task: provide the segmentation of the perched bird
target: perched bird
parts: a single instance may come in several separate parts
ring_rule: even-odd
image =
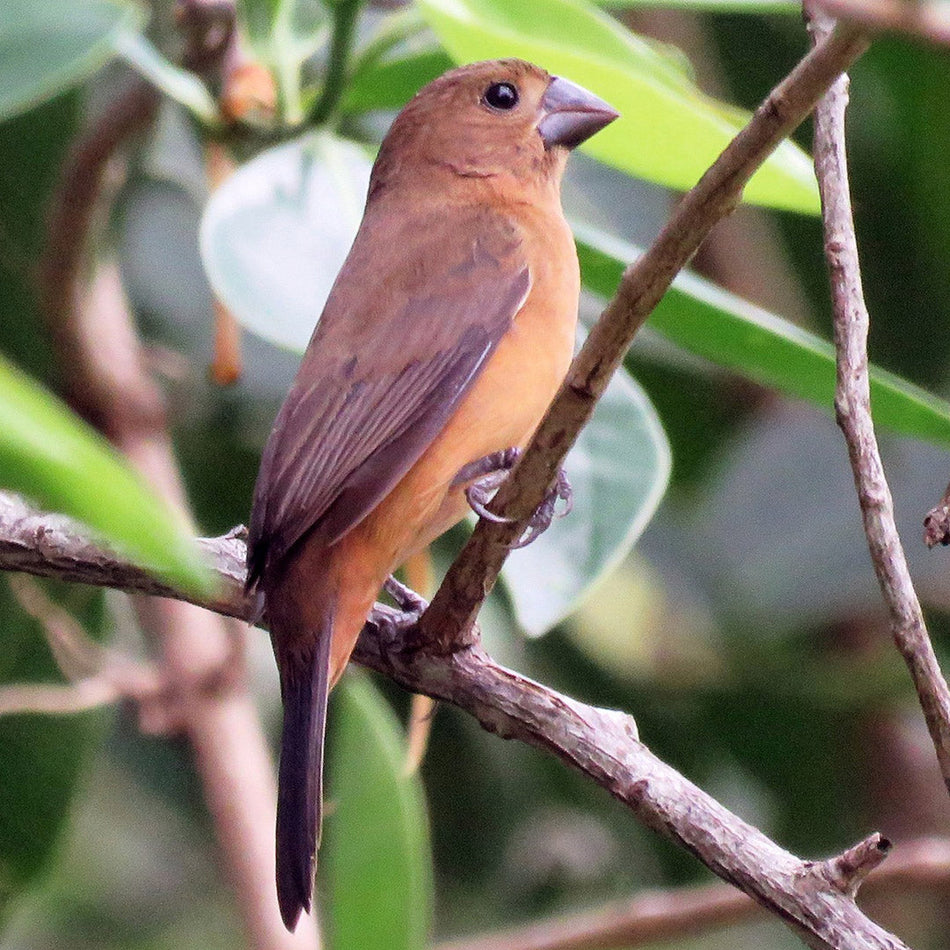
[[[580,87],[521,60],[481,62],[450,71],[421,90],[398,115],[380,149],[371,177],[364,217],[264,451],[254,495],[248,546],[248,584],[266,613],[280,675],[284,715],[280,755],[277,827],[277,891],[282,918],[290,930],[311,903],[315,854],[321,821],[323,740],[328,691],[340,677],[375,598],[391,571],[466,515],[466,488],[480,472],[479,460],[527,443],[564,376],[573,352],[580,275],[574,244],[560,205],[560,183],[569,150],[618,117],[612,107]]]

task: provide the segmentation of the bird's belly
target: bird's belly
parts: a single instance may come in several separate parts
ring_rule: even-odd
[[[577,312],[559,314],[535,313],[525,308],[498,346],[480,375],[439,435],[401,481],[355,531],[371,535],[382,556],[388,559],[385,574],[464,518],[469,509],[462,488],[451,484],[463,466],[511,446],[525,447],[563,379],[572,357]]]

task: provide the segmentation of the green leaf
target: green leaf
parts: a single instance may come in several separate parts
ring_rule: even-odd
[[[649,319],[647,325],[686,350],[787,394],[808,400],[830,411],[834,409],[835,357],[832,344],[779,317],[765,311],[690,273],[681,273]],[[874,365],[870,369],[872,406],[875,422],[898,433],[944,445],[950,445],[950,403]],[[575,227],[584,285],[603,296],[613,296],[626,265],[642,253],[636,247],[592,229]]]
[[[109,714],[98,710],[67,716],[9,715],[0,718],[0,759],[3,763],[3,780],[0,784],[0,917],[6,916],[12,901],[37,881],[54,856],[84,764],[95,746]],[[38,622],[24,613],[13,598],[5,578],[0,578],[0,684],[61,683],[63,679],[49,650],[44,648],[45,635]],[[41,584],[56,601],[74,615],[86,633],[99,640],[107,625],[102,591],[47,583]]]
[[[271,32],[279,9],[282,5],[282,0],[237,0],[236,8],[239,21],[251,43],[255,45],[266,40]]]
[[[0,5],[0,120],[24,111],[56,95],[94,72],[113,56],[113,41],[123,32],[140,30],[145,20],[144,10],[136,4],[119,0],[4,0]]]
[[[153,496],[103,439],[72,414],[65,406],[0,357],[0,485],[27,496],[45,508],[65,513],[82,521],[137,562],[171,582],[196,592],[209,590],[210,580],[201,563],[198,550],[173,514]]]
[[[234,173],[210,198],[201,223],[200,247],[203,261],[213,289],[246,328],[276,344],[301,352],[305,348],[331,287],[351,245],[361,219],[372,163],[360,146],[321,131],[266,151]]]
[[[713,13],[786,14],[801,15],[801,3],[790,0],[595,0],[602,7],[619,10],[623,9],[654,8],[697,11]]]
[[[165,58],[143,34],[130,30],[122,30],[115,38],[114,44],[116,52],[166,95],[182,104],[206,125],[213,127],[220,125],[221,121],[217,105],[203,82],[193,73],[177,66]]]
[[[589,88],[619,110],[622,117],[581,146],[589,154],[625,172],[680,190],[690,189],[749,118],[747,113],[703,95],[684,73],[680,59],[633,35],[608,15],[577,0],[418,0],[422,13],[454,59],[459,62],[515,56],[530,60]],[[810,158],[790,141],[784,141],[746,185],[746,201],[815,215],[820,207]]]
[[[277,82],[284,120],[292,127],[301,124],[306,113],[302,85],[302,65],[326,44],[330,35],[330,23],[326,6],[318,0],[244,0],[237,5],[241,23],[258,59],[270,68]]]
[[[333,696],[328,768],[330,795],[325,824],[326,844],[322,849],[318,882],[324,882],[329,892],[328,911],[332,945],[340,950],[423,950],[427,944],[433,905],[432,865],[424,793],[418,775],[404,774],[405,741],[397,719],[366,675],[351,668]]]
[[[670,448],[658,417],[646,394],[623,368],[613,377],[591,420],[568,455],[564,467],[574,489],[574,510],[524,549],[514,551],[505,564],[503,577],[520,625],[529,635],[542,635],[574,610],[600,579],[623,559],[645,528],[664,494],[671,468]]]
[[[380,109],[400,109],[420,88],[452,67],[452,61],[442,49],[429,49],[394,58],[373,62],[357,70],[348,84],[342,103],[342,110],[346,113],[357,113]]]

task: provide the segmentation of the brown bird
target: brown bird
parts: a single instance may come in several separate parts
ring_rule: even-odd
[[[450,71],[421,90],[396,118],[378,153],[361,224],[264,451],[255,490],[248,546],[248,589],[257,591],[269,624],[281,682],[284,718],[280,757],[277,826],[277,891],[282,918],[290,930],[311,903],[315,855],[321,820],[323,742],[328,691],[340,677],[379,590],[395,567],[466,515],[466,489],[486,467],[478,461],[526,444],[566,373],[573,348],[579,289],[578,257],[560,203],[560,183],[569,150],[618,117],[610,106],[584,89],[521,60],[482,62]]]

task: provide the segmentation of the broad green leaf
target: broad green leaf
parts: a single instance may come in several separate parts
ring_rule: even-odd
[[[22,112],[57,94],[91,74],[112,57],[114,40],[124,31],[135,31],[143,26],[145,18],[142,7],[126,0],[4,0],[0,5],[0,120]]]
[[[282,0],[237,0],[236,7],[239,21],[251,43],[256,44],[266,40],[271,31],[279,9],[282,5]]]
[[[73,415],[64,405],[0,357],[0,486],[22,493],[45,508],[64,513],[82,521],[137,562],[175,584],[197,591],[207,590],[211,582],[201,566],[198,551],[179,523],[179,519],[152,495],[102,438]]]
[[[832,411],[835,385],[835,356],[832,344],[779,317],[765,311],[692,274],[681,273],[649,319],[649,326],[686,350],[789,395],[800,397]],[[876,423],[904,435],[950,446],[950,404],[889,372],[872,365],[870,372],[872,406]],[[605,296],[613,296],[626,265],[640,254],[640,249],[598,231],[576,227],[584,285]]]
[[[454,66],[451,60],[442,49],[430,49],[371,63],[356,72],[347,86],[342,103],[342,110],[347,113],[356,113],[380,109],[399,109],[423,86]]]
[[[749,118],[748,114],[704,95],[690,81],[677,58],[634,36],[608,15],[577,0],[418,0],[422,13],[454,59],[459,62],[514,56],[533,61],[590,89],[618,108],[622,117],[581,146],[589,154],[625,172],[680,190],[690,189]],[[744,189],[747,201],[815,215],[820,207],[810,158],[789,140],[781,144]]]
[[[801,4],[792,0],[595,0],[600,6],[611,9],[657,8],[722,13],[777,14],[788,14],[801,15]]]
[[[331,731],[328,762],[329,796],[318,882],[324,882],[328,892],[327,909],[331,943],[338,950],[423,950],[427,945],[433,906],[432,866],[424,792],[418,774],[406,775],[404,734],[388,705],[366,675],[352,668],[333,695],[329,720]]]
[[[646,394],[623,368],[614,376],[592,417],[569,454],[564,467],[574,489],[574,510],[524,549],[514,551],[505,563],[504,578],[519,624],[529,635],[542,635],[570,613],[601,578],[625,556],[644,530],[664,494],[671,467],[670,449],[658,417]]]
[[[234,173],[210,198],[202,219],[200,242],[202,258],[213,289],[246,328],[278,345],[303,351],[360,223],[372,164],[363,149],[353,143],[320,131],[266,151]]]
[[[0,717],[0,760],[3,764],[3,780],[0,784],[0,919],[4,918],[13,901],[43,874],[56,850],[85,761],[101,735],[109,713],[99,710],[66,716],[10,715]],[[50,651],[43,644],[45,634],[38,622],[26,615],[14,600],[5,578],[0,577],[0,685],[63,682]],[[98,639],[107,624],[102,591],[44,583],[42,587],[76,618],[86,633]]]
[[[182,104],[204,123],[212,127],[220,124],[220,115],[214,99],[202,81],[193,73],[177,66],[165,58],[143,34],[131,30],[123,30],[116,36],[114,45],[117,53],[166,95]]]
[[[306,114],[302,84],[302,70],[304,63],[326,44],[331,34],[327,6],[319,0],[243,0],[238,6],[239,15],[256,57],[271,69],[277,82],[283,116],[286,122],[293,126],[301,124]]]

